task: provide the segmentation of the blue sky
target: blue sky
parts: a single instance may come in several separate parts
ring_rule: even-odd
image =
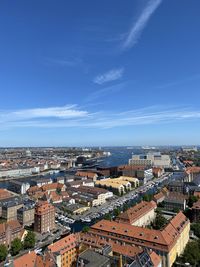
[[[14,1],[6,0],[0,2],[0,90],[1,94],[0,103],[0,146],[21,146],[64,145],[68,146],[109,145],[164,145],[199,144],[200,118],[200,107],[199,103],[200,91],[200,37],[199,33],[200,23],[200,2],[196,0],[128,0],[124,1],[114,0],[57,1],[53,0],[24,0]]]

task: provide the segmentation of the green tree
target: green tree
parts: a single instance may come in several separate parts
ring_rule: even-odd
[[[163,228],[166,224],[167,223],[167,219],[160,213],[157,213],[156,217],[153,223],[153,228],[157,230],[159,230]]]
[[[190,195],[192,196],[189,196],[188,202],[188,206],[191,207],[192,207],[194,203],[198,201],[198,197],[196,196]]]
[[[22,248],[23,246],[21,240],[19,238],[15,238],[11,243],[11,247],[10,252],[12,256],[14,256],[18,254]]]
[[[24,240],[24,248],[26,249],[30,248],[34,248],[36,241],[36,237],[34,232],[30,231],[29,230]]]
[[[185,264],[186,262],[190,263],[193,266],[199,266],[200,262],[200,249],[198,243],[199,242],[193,241],[191,242],[189,242],[186,247],[183,254],[182,260]]]
[[[111,214],[107,213],[109,214],[105,214],[104,219],[106,220],[110,220],[111,222],[112,218]]]
[[[123,211],[125,211],[129,209],[129,205],[125,203],[123,206]]]
[[[90,229],[90,227],[88,226],[84,226],[82,230],[83,233],[85,233],[89,231]]]
[[[143,201],[148,201],[149,202],[153,199],[153,195],[151,194],[144,194],[143,197]]]
[[[57,194],[61,194],[61,188],[57,188],[56,190]]]
[[[6,258],[8,254],[8,250],[6,245],[2,244],[0,246],[0,262],[4,261]]]
[[[193,223],[195,224],[191,224],[191,229],[194,233],[196,236],[200,238],[200,223]]]
[[[120,210],[121,209],[118,208],[114,209],[113,214],[116,218],[120,213]]]

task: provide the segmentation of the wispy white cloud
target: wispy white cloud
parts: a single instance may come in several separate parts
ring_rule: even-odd
[[[15,128],[66,128],[70,127],[83,128],[92,128],[105,129],[117,127],[144,125],[180,122],[182,121],[187,122],[193,120],[200,120],[200,110],[192,110],[189,108],[170,107],[162,108],[159,106],[149,107],[141,109],[135,109],[117,113],[113,112],[105,112],[101,111],[94,113],[83,110],[75,105],[70,105],[72,106],[34,109],[24,109],[12,111],[0,111],[0,130]]]
[[[123,82],[110,86],[105,87],[99,90],[97,90],[93,92],[89,95],[86,98],[87,103],[88,101],[92,101],[98,98],[103,97],[109,94],[118,92],[120,91],[125,87],[126,83],[127,82]]]
[[[161,85],[156,86],[156,88],[160,89],[164,89],[166,88],[178,86],[186,83],[194,81],[200,79],[200,74],[196,74],[186,77],[182,78],[184,79],[178,80],[177,80],[161,84]]]
[[[0,123],[8,122],[21,121],[36,119],[43,119],[47,118],[58,119],[66,119],[79,118],[86,117],[89,115],[87,111],[81,110],[77,108],[77,105],[66,105],[68,106],[60,107],[53,107],[41,108],[25,109],[10,111],[0,111]]]
[[[83,62],[81,58],[75,57],[72,57],[68,58],[58,59],[54,58],[46,58],[45,63],[48,63],[46,64],[50,65],[65,67],[73,67],[81,65]]]
[[[124,72],[124,68],[117,68],[119,69],[114,69],[110,70],[107,72],[99,75],[95,77],[93,81],[95,81],[93,82],[100,85],[111,81],[119,80],[122,77]]]
[[[161,4],[162,0],[149,0],[147,4],[144,8],[137,20],[133,24],[131,28],[122,45],[123,49],[127,49],[133,47],[137,42],[141,34],[148,22],[151,17],[156,10],[159,6]]]

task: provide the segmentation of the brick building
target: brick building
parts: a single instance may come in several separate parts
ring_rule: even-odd
[[[21,225],[17,220],[13,220],[5,223],[1,223],[0,226],[0,244],[7,244],[5,245],[10,246],[11,242],[16,238],[17,238],[21,239],[24,232],[24,231]]]
[[[45,233],[55,229],[55,210],[54,206],[49,203],[45,201],[43,202],[39,202],[36,204],[35,211],[35,217],[34,222],[35,220],[34,226],[34,230],[37,232],[41,233]]]

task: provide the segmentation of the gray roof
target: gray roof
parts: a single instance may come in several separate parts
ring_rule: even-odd
[[[79,259],[79,263],[82,259],[84,263],[84,265],[86,267],[96,267],[105,266],[110,263],[110,259],[109,258],[94,251],[90,249],[87,250],[80,254]]]

